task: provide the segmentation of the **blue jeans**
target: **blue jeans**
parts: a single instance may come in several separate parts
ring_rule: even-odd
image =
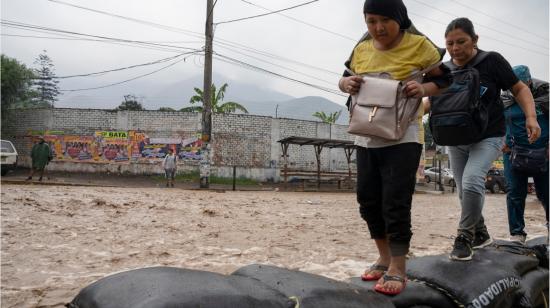
[[[509,229],[510,235],[526,235],[524,230],[525,224],[524,217],[525,201],[528,191],[528,179],[529,175],[513,171],[511,167],[510,154],[504,154],[504,171],[507,182],[507,186],[508,190],[507,195],[507,206]],[[549,189],[549,171],[532,176],[535,184],[535,188],[544,208],[546,217],[546,222],[548,222],[548,207],[549,203],[548,199]]]
[[[503,142],[503,137],[494,137],[484,139],[474,144],[448,147],[451,165],[458,190],[458,194],[461,205],[461,216],[457,234],[462,234],[472,241],[476,232],[487,231],[482,214],[485,194],[485,177],[493,162],[500,155]]]

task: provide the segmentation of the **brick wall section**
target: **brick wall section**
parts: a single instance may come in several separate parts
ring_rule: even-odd
[[[116,111],[89,109],[73,109],[62,108],[58,109],[53,109],[52,120],[52,124],[50,129],[61,130],[67,134],[82,135],[91,135],[98,130],[112,130],[116,127],[117,113]]]
[[[197,113],[146,111],[114,111],[108,110],[58,108],[50,109],[11,110],[2,124],[2,138],[14,141],[17,149],[23,155],[27,155],[31,146],[29,138],[25,137],[29,130],[61,130],[67,134],[90,135],[99,130],[125,131],[130,130],[143,131],[151,137],[188,137],[195,136],[201,132],[201,114]],[[277,140],[292,136],[353,140],[353,136],[346,133],[347,127],[340,125],[330,125],[320,122],[237,114],[215,114],[213,118],[212,149],[213,164],[219,166],[236,166],[252,168],[282,168],[281,148]],[[316,170],[315,152],[313,146],[290,145],[289,150],[289,162],[291,168]],[[347,170],[347,162],[343,149],[332,149],[324,148],[322,154],[322,170]]]
[[[229,114],[223,115],[217,114],[213,116],[213,140],[212,145],[213,163],[217,165],[232,166],[265,167],[269,167],[271,154],[271,117],[252,116],[237,114]]]

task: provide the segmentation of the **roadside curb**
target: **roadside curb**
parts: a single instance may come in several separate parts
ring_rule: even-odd
[[[2,184],[28,185],[36,185],[57,186],[71,186],[100,187],[118,187],[120,186],[108,185],[92,184],[78,183],[74,183],[52,182],[46,182],[19,180],[6,180],[2,179],[0,182]]]

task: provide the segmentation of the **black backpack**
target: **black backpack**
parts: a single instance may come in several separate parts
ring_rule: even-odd
[[[488,113],[487,106],[481,103],[481,98],[483,90],[480,85],[480,81],[479,72],[474,67],[483,61],[490,53],[479,50],[477,55],[473,62],[469,63],[464,67],[460,69],[450,61],[444,63],[451,68],[453,82],[441,95],[431,97],[431,107],[429,119],[429,126],[435,143],[439,145],[446,145],[451,146],[472,144],[482,139],[488,124]]]
[[[540,109],[547,117],[549,113],[549,83],[538,79],[532,78],[532,83],[531,87],[536,107]]]

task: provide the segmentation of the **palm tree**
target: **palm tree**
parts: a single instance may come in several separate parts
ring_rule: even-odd
[[[244,113],[248,113],[247,109],[239,103],[233,102],[228,102],[222,103],[224,98],[225,92],[228,86],[225,82],[217,92],[214,84],[212,84],[211,92],[212,96],[211,100],[213,113],[232,113],[238,110]],[[203,90],[195,87],[194,89],[196,93],[190,100],[190,104],[194,104],[199,102],[202,104],[204,103],[203,98]],[[203,112],[203,105],[200,106],[193,106],[187,107],[180,109],[180,111],[189,112]]]
[[[326,114],[322,111],[315,112],[313,115],[315,117],[319,118],[322,122],[330,124],[334,124],[338,119],[341,114],[342,110],[340,110],[340,111],[327,114]]]

